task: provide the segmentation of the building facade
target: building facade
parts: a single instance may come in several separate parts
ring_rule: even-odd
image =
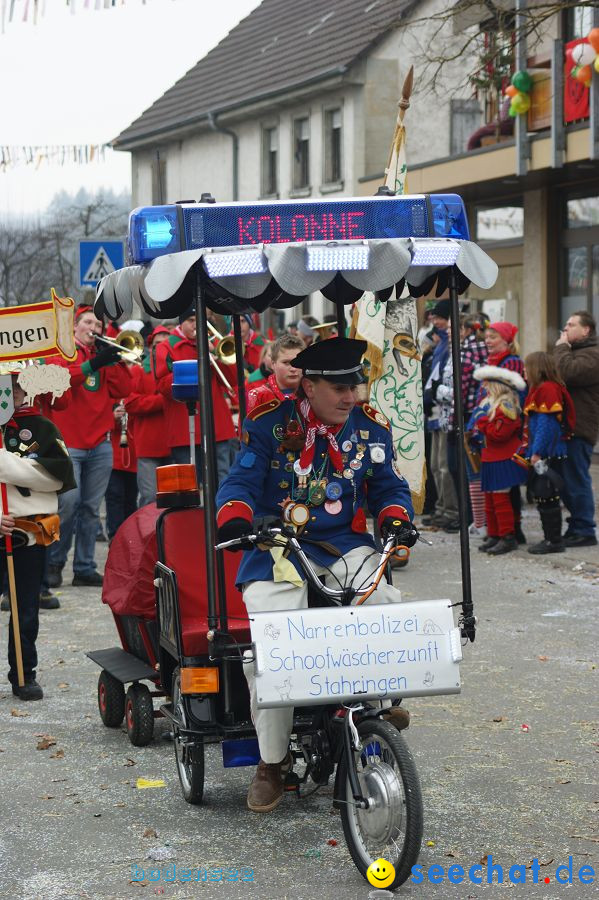
[[[588,33],[599,12],[586,7],[556,14],[546,22],[528,50],[521,40],[518,61],[512,53],[508,66],[528,69],[534,80],[531,111],[514,125],[497,90],[473,91],[458,53],[466,35],[478,32],[497,41],[487,4],[461,4],[457,15],[442,2],[394,2],[390,0],[263,0],[224,40],[114,141],[114,148],[131,151],[134,206],[200,198],[207,191],[220,201],[374,194],[382,181],[403,78],[412,63],[416,69],[415,86],[405,122],[408,136],[408,188],[411,193],[457,192],[466,200],[472,235],[500,265],[498,283],[488,292],[472,288],[468,295],[473,309],[485,304],[494,317],[505,317],[519,324],[523,353],[551,346],[568,314],[582,307],[599,313],[599,74],[589,90],[580,86],[574,104],[565,51]],[[446,59],[435,75],[433,46],[442,45]],[[323,302],[316,297],[312,311],[320,316]]]

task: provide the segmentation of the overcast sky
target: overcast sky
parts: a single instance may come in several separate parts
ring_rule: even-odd
[[[111,140],[200,59],[244,17],[259,4],[260,0],[147,0],[126,0],[126,5],[96,11],[93,0],[85,10],[83,0],[77,0],[77,15],[71,15],[63,0],[46,0],[46,16],[35,25],[14,20],[0,37],[0,145],[99,144]],[[106,185],[117,191],[130,188],[130,153],[108,153],[106,164],[60,166],[43,163],[37,168],[23,165],[0,172],[0,218],[9,213],[19,215],[44,210],[58,189],[76,192],[81,185],[93,190]]]

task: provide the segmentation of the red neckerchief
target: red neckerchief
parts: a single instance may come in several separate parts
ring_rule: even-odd
[[[316,417],[308,399],[303,399],[300,404],[300,411],[306,423],[306,441],[300,456],[300,464],[303,469],[311,467],[314,456],[316,435],[318,434],[326,438],[328,442],[328,453],[336,471],[342,471],[343,467],[342,457],[335,436],[340,431],[341,425],[332,426],[323,424]]]
[[[277,382],[274,374],[272,374],[267,378],[267,383],[270,389],[277,399],[282,402],[289,399],[293,401],[297,398],[295,392],[285,393],[280,389]]]
[[[512,354],[508,347],[507,350],[499,352],[498,353],[489,355],[487,361],[487,365],[499,366],[502,360]]]

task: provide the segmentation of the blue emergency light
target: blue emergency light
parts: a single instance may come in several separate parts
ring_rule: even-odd
[[[261,244],[299,242],[331,242],[394,238],[451,238],[469,240],[467,217],[462,199],[456,194],[432,194],[292,202],[281,202],[181,204],[137,208],[131,213],[129,223],[129,246],[132,263],[144,264],[161,255],[180,251],[212,247],[251,247]]]

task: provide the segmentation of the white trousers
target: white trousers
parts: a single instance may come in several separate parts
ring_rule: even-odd
[[[277,763],[283,760],[287,752],[293,723],[293,707],[257,708],[254,661],[244,662],[244,671],[250,691],[252,720],[256,730],[262,760],[266,763]],[[308,607],[308,586],[305,581],[301,587],[290,582],[254,581],[244,586],[243,597],[249,616],[256,612],[304,609]],[[368,546],[362,546],[351,551],[330,567],[343,586],[349,583],[360,567],[364,563],[354,583],[356,589],[364,582],[368,583],[379,558],[379,554]],[[377,589],[364,603],[369,604],[401,602],[401,592],[383,579]],[[328,574],[326,569],[313,562],[313,567],[319,576]],[[333,588],[339,586],[329,573],[326,586]]]

